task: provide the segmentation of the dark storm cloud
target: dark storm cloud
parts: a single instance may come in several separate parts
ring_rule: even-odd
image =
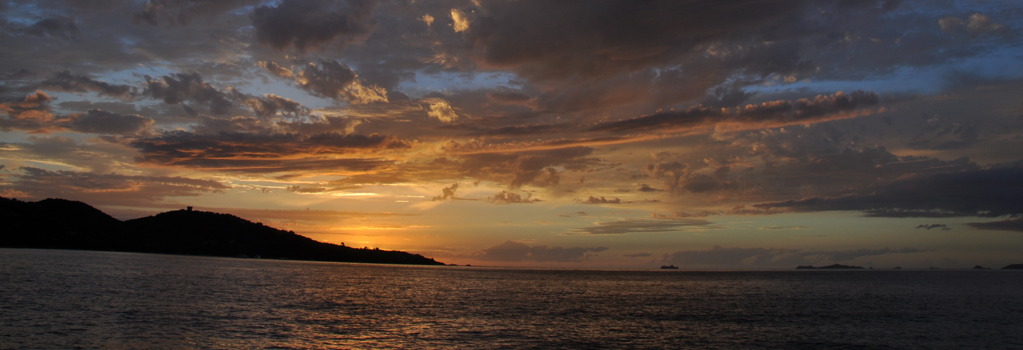
[[[921,224],[916,226],[917,229],[924,229],[928,230],[935,229],[939,229],[943,231],[947,231],[952,229],[946,224]]]
[[[55,116],[50,110],[49,103],[53,99],[48,95],[40,90],[26,95],[22,99],[12,101],[0,102],[0,111],[6,116],[0,120],[0,130],[24,130],[32,132],[45,132],[54,126]]]
[[[332,43],[343,45],[363,40],[375,27],[372,17],[377,4],[375,0],[334,1],[330,0],[284,0],[275,7],[267,6],[259,6],[253,12],[252,19],[256,32],[257,41],[279,50],[293,47],[299,51],[304,51]]]
[[[102,134],[135,135],[146,132],[151,129],[155,122],[153,119],[143,117],[136,114],[127,115],[92,109],[82,114],[74,114],[69,117],[68,128],[80,132]]]
[[[238,133],[200,134],[178,131],[163,134],[159,137],[136,140],[130,144],[140,151],[138,161],[155,164],[227,171],[259,173],[293,171],[343,169],[365,171],[388,165],[392,161],[376,158],[364,158],[357,155],[359,149],[381,149],[392,148],[395,143],[402,144],[400,140],[378,135],[357,135],[319,134],[307,137],[295,134],[242,134]],[[352,154],[353,158],[336,158],[345,154]]]
[[[234,105],[230,96],[207,83],[198,73],[177,73],[154,79],[145,75],[145,88],[142,94],[160,100],[167,104],[182,104],[189,102],[200,105],[214,114],[224,114],[229,112]]]
[[[581,203],[590,204],[618,204],[622,203],[621,199],[616,197],[608,199],[603,196],[597,197],[593,196],[589,196],[586,200],[580,201]]]
[[[138,176],[67,171],[53,171],[30,167],[22,167],[17,174],[12,176],[13,186],[31,198],[72,198],[98,204],[137,205],[149,205],[166,197],[183,196],[196,196],[204,193],[219,192],[229,189],[229,186],[217,181],[177,177],[155,176]]]
[[[755,202],[779,202],[791,199],[806,199],[812,197],[838,197],[851,194],[864,194],[887,184],[910,178],[927,178],[937,174],[976,171],[981,167],[965,158],[947,160],[918,156],[897,156],[883,147],[863,146],[865,137],[852,128],[860,120],[848,120],[817,125],[807,128],[801,127],[768,129],[719,135],[718,140],[725,143],[704,145],[699,153],[709,155],[694,159],[683,155],[666,152],[655,153],[654,160],[645,167],[646,175],[663,183],[656,186],[677,195],[699,194],[741,198]],[[776,212],[787,208],[773,207],[769,212]]]
[[[833,114],[850,111],[879,104],[879,96],[873,92],[858,90],[848,94],[840,92],[830,95],[818,95],[812,98],[804,98],[791,101],[780,100],[748,105],[736,108],[734,112],[734,118],[738,120],[753,122],[769,120],[786,121],[811,121],[815,119]]]
[[[324,146],[333,147],[338,149],[353,148],[404,148],[404,144],[399,142],[396,145],[397,140],[390,137],[375,134],[371,135],[327,133],[322,133],[306,137],[304,141],[319,146]]]
[[[459,183],[455,183],[450,186],[442,188],[442,194],[433,198],[434,201],[452,199],[456,199],[455,194],[459,187]]]
[[[36,133],[44,133],[61,130],[71,130],[81,132],[101,134],[135,135],[146,132],[151,129],[156,121],[134,114],[122,114],[93,109],[86,112],[67,115],[57,115],[51,112],[49,103],[53,99],[41,91],[27,95],[21,102],[8,102],[0,103],[0,111],[7,116],[0,119],[0,129],[7,130],[13,129],[30,131]]]
[[[309,63],[299,74],[297,78],[301,87],[314,95],[329,98],[338,98],[344,93],[345,89],[353,83],[357,78],[357,74],[346,65],[342,63],[334,61],[320,61],[319,64],[313,63]]]
[[[508,241],[499,245],[486,249],[478,258],[482,260],[490,261],[513,262],[531,261],[536,262],[573,262],[583,260],[592,253],[607,251],[608,247],[564,247],[556,246],[552,247],[544,246],[531,246],[523,243],[512,241]]]
[[[168,105],[180,104],[189,114],[196,115],[206,113],[222,116],[226,115],[247,113],[243,107],[248,107],[257,117],[268,118],[279,116],[298,118],[308,115],[310,110],[297,101],[273,94],[265,94],[261,96],[248,95],[229,86],[226,90],[220,90],[205,81],[199,73],[177,73],[157,78],[145,76],[144,89],[141,95],[161,100]]]
[[[665,112],[653,114],[626,120],[599,124],[590,129],[593,131],[627,132],[627,131],[685,127],[697,127],[701,126],[709,120],[722,118],[722,114],[720,110],[706,108],[701,106],[697,106],[686,110]]]
[[[275,62],[269,61],[260,61],[256,64],[260,67],[264,69],[273,75],[281,78],[292,79],[294,75],[293,71],[289,68],[284,67]]]
[[[594,151],[590,147],[570,147],[562,149],[508,153],[484,153],[463,155],[464,162],[463,166],[468,176],[485,179],[502,179],[509,184],[509,188],[516,189],[527,184],[542,187],[557,185],[560,180],[559,172],[554,166],[563,166],[567,168],[583,169],[597,160],[587,158]]]
[[[197,120],[197,123],[191,125],[191,134],[207,136],[221,134],[233,134],[252,135],[255,137],[259,135],[271,136],[277,134],[272,123],[261,118],[240,116],[230,117],[226,118],[201,115],[191,120]]]
[[[992,40],[971,42],[942,32],[937,23],[942,14],[959,14],[950,9],[889,6],[887,1],[864,1],[859,6],[848,6],[842,1],[732,1],[725,3],[686,1],[562,1],[555,4],[541,1],[485,2],[479,10],[468,11],[470,24],[465,36],[471,43],[470,53],[478,68],[510,70],[536,85],[550,88],[530,99],[528,103],[546,110],[564,112],[629,107],[641,111],[704,100],[707,106],[721,107],[734,106],[751,96],[743,88],[764,84],[793,83],[809,78],[860,81],[874,74],[885,74],[909,67],[929,67],[971,57],[978,57],[998,47]],[[971,36],[1011,31],[985,15],[975,14],[966,19],[948,19],[978,33]],[[995,41],[1014,45],[1007,34]],[[1000,15],[1011,19],[1011,11]]]
[[[29,27],[22,29],[24,33],[36,36],[54,38],[65,40],[75,40],[79,32],[78,28],[73,19],[68,17],[52,17],[39,20]]]
[[[258,65],[275,76],[292,80],[302,89],[315,96],[345,101],[355,104],[363,104],[377,102],[388,102],[389,93],[385,89],[375,85],[364,85],[357,73],[343,63],[331,60],[322,60],[307,63],[304,68],[296,72],[292,68],[284,67],[272,61],[259,61]]]
[[[65,70],[54,74],[49,78],[40,83],[39,87],[45,89],[52,89],[65,92],[96,92],[97,94],[126,99],[132,98],[134,87],[127,85],[112,84],[96,80],[84,75],[75,75],[71,71]]]
[[[208,1],[186,0],[150,0],[142,9],[133,13],[132,15],[135,21],[144,22],[154,25],[164,22],[171,24],[188,24],[193,18],[202,16],[212,17],[237,8],[243,6],[263,2],[263,0],[224,0]]]
[[[526,194],[524,195],[518,193],[507,191],[502,191],[492,196],[487,198],[486,201],[497,204],[507,204],[528,203],[532,203],[542,201],[536,198],[532,198],[531,193],[526,192]]]
[[[842,262],[847,262],[858,258],[896,254],[909,254],[926,252],[926,250],[911,248],[891,249],[887,248],[875,249],[864,249],[833,251],[811,251],[796,249],[755,248],[725,248],[716,246],[710,249],[680,251],[665,255],[664,262],[679,265],[683,267],[712,266],[737,266],[794,268],[799,265],[814,264],[823,265]]]
[[[636,233],[652,233],[685,231],[694,228],[708,228],[711,223],[705,220],[700,219],[678,218],[658,218],[654,219],[632,219],[610,222],[603,222],[599,223],[595,226],[586,227],[575,229],[578,233],[594,235],[618,235]]]
[[[508,126],[496,128],[476,128],[475,135],[486,136],[513,137],[528,135],[537,135],[563,132],[575,129],[573,125],[565,123],[566,124],[546,124],[524,125]]]
[[[562,79],[575,76],[594,77],[638,70],[650,66],[670,62],[704,44],[720,40],[754,36],[763,29],[794,21],[796,16],[802,13],[802,3],[788,1],[706,2],[700,3],[697,11],[694,3],[683,1],[556,1],[516,1],[512,2],[489,2],[469,26],[468,38],[479,52],[481,62],[490,66],[510,68],[531,79]]]
[[[295,117],[301,116],[309,114],[310,110],[298,102],[293,100],[272,94],[266,94],[261,97],[254,97],[242,98],[243,103],[252,109],[255,114],[260,117],[271,117],[280,113],[284,115]]]
[[[295,133],[303,135],[310,135],[322,133],[330,133],[353,134],[354,130],[361,122],[357,119],[333,115],[324,115],[319,120],[311,121],[278,121],[276,125],[288,133]]]
[[[857,90],[849,94],[839,92],[829,95],[819,95],[812,98],[804,98],[793,100],[777,100],[731,108],[712,108],[697,106],[678,111],[663,112],[625,120],[598,124],[589,130],[594,131],[602,131],[625,132],[643,130],[655,130],[705,127],[714,123],[735,122],[749,123],[754,127],[761,122],[760,128],[778,127],[793,123],[811,123],[817,121],[829,120],[837,114],[874,106],[880,102],[877,93]]]
[[[317,171],[345,170],[358,171],[369,171],[387,165],[390,161],[375,159],[353,158],[316,158],[294,159],[252,158],[223,159],[201,158],[177,158],[169,159],[160,155],[147,154],[139,161],[155,163],[162,165],[177,166],[188,168],[240,173],[263,174],[287,172],[286,173]]]
[[[654,188],[650,186],[647,184],[641,184],[640,188],[637,189],[638,191],[643,192],[664,192],[665,190]]]
[[[1013,165],[955,172],[910,176],[885,184],[876,185],[840,196],[830,197],[816,197],[780,202],[757,204],[758,208],[772,209],[776,208],[800,211],[852,210],[865,212],[868,216],[889,217],[938,217],[969,216],[992,217],[1023,214],[1023,185],[1023,167]]]

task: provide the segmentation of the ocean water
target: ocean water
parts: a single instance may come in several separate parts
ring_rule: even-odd
[[[998,270],[970,271],[805,271],[744,272],[531,270],[464,267],[424,267],[236,259],[106,252],[0,249],[0,349],[58,348],[120,349],[161,348],[356,349],[360,348],[457,349],[648,349],[683,348],[974,349],[1023,348],[1023,272]]]

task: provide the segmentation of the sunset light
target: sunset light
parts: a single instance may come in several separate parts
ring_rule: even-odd
[[[875,267],[994,266],[1023,261],[1023,164],[1023,72],[1020,5],[1012,1],[813,1],[809,2],[567,1],[18,1],[1,1],[0,106],[0,196],[33,201],[57,197],[86,202],[124,221],[190,206],[227,213],[326,242],[416,252],[450,264],[486,266],[647,268],[670,264],[696,269],[788,269],[796,265],[840,263]],[[525,252],[561,251],[548,257]]]
[[[0,0],[0,349],[1023,349],[1023,97],[1023,0]]]

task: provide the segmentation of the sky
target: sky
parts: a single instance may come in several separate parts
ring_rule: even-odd
[[[414,252],[453,264],[582,268],[653,268],[670,263],[685,269],[790,269],[798,265],[846,264],[877,268],[996,267],[1023,261],[1023,4],[1018,1],[893,1],[371,0],[96,0],[0,1],[0,196],[25,200],[63,198],[85,202],[123,220],[186,207],[231,214],[327,242]]]

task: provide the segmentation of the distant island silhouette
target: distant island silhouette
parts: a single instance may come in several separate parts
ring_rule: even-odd
[[[153,216],[121,221],[83,202],[52,198],[34,202],[0,197],[0,216],[6,227],[0,235],[0,247],[115,251],[232,257],[397,264],[444,265],[431,258],[406,252],[364,248],[356,248],[316,241],[310,238],[243,219],[233,215],[187,209],[161,213]]]
[[[864,269],[860,266],[856,266],[837,264],[832,265],[823,266],[819,267],[816,267],[812,265],[805,265],[797,266],[796,269]]]

